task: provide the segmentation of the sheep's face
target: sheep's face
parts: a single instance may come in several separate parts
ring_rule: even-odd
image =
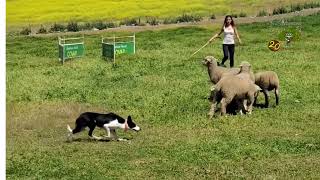
[[[202,60],[203,65],[208,66],[215,63],[216,65],[217,60],[212,56],[206,56],[203,60],[203,62]]]
[[[246,61],[242,61],[240,65],[240,72],[250,72],[251,68],[251,67],[250,63]]]
[[[241,64],[240,67],[240,72],[250,72],[251,70],[251,65],[249,64]]]

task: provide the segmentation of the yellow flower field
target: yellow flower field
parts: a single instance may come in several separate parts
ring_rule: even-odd
[[[209,16],[210,14],[223,15],[227,13],[238,13],[243,12],[249,15],[254,14],[260,10],[264,9],[268,11],[272,10],[273,6],[285,5],[289,5],[294,2],[287,0],[261,0],[188,0],[146,0],[142,1],[134,0],[98,0],[94,1],[86,0],[48,0],[44,1],[34,0],[6,0],[6,17],[7,25],[11,26],[31,24],[37,24],[57,22],[66,22],[72,20],[81,21],[104,20],[118,20],[126,18],[152,16],[160,18],[174,16],[178,16],[185,13],[201,14],[199,15]],[[297,0],[293,3],[304,2],[306,0]]]

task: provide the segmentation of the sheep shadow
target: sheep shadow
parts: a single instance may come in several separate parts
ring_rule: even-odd
[[[238,107],[236,107],[232,104],[230,105],[228,105],[226,109],[226,114],[235,116],[236,115],[240,114],[241,113],[237,112],[236,108]],[[221,110],[221,107],[219,107],[215,109],[215,114],[219,114]],[[246,112],[243,113],[246,114]]]
[[[260,109],[266,108],[265,105],[266,104],[254,104],[253,106],[257,108],[262,108]]]
[[[231,115],[235,115],[240,114],[237,111],[238,107],[237,103],[234,102],[236,101],[232,101],[231,103],[227,105],[226,110],[226,114]],[[220,103],[217,108],[215,110],[215,114],[220,112],[221,110],[221,108]],[[207,95],[204,99],[206,99],[210,101],[214,100],[213,99],[213,97],[211,96],[208,97]],[[246,114],[246,112],[243,113]]]
[[[274,105],[270,105],[270,103],[268,107],[265,106],[265,104],[254,104],[253,106],[256,108],[264,109],[271,108],[275,108],[278,106]]]

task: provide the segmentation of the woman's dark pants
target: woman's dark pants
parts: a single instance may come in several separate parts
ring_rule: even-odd
[[[228,58],[230,55],[230,67],[233,67],[234,65],[234,57],[235,45],[233,44],[223,44],[223,52],[224,56],[221,63],[223,66],[225,62]]]

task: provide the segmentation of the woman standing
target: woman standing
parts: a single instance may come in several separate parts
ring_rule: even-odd
[[[234,36],[236,35],[240,44],[241,44],[241,41],[234,22],[232,18],[232,16],[228,15],[225,18],[223,26],[218,34],[216,34],[208,41],[210,42],[217,37],[220,36],[221,33],[224,32],[223,47],[223,52],[224,56],[220,65],[221,66],[225,66],[224,64],[226,60],[230,57],[230,67],[233,67],[234,65],[234,59],[235,43]]]

